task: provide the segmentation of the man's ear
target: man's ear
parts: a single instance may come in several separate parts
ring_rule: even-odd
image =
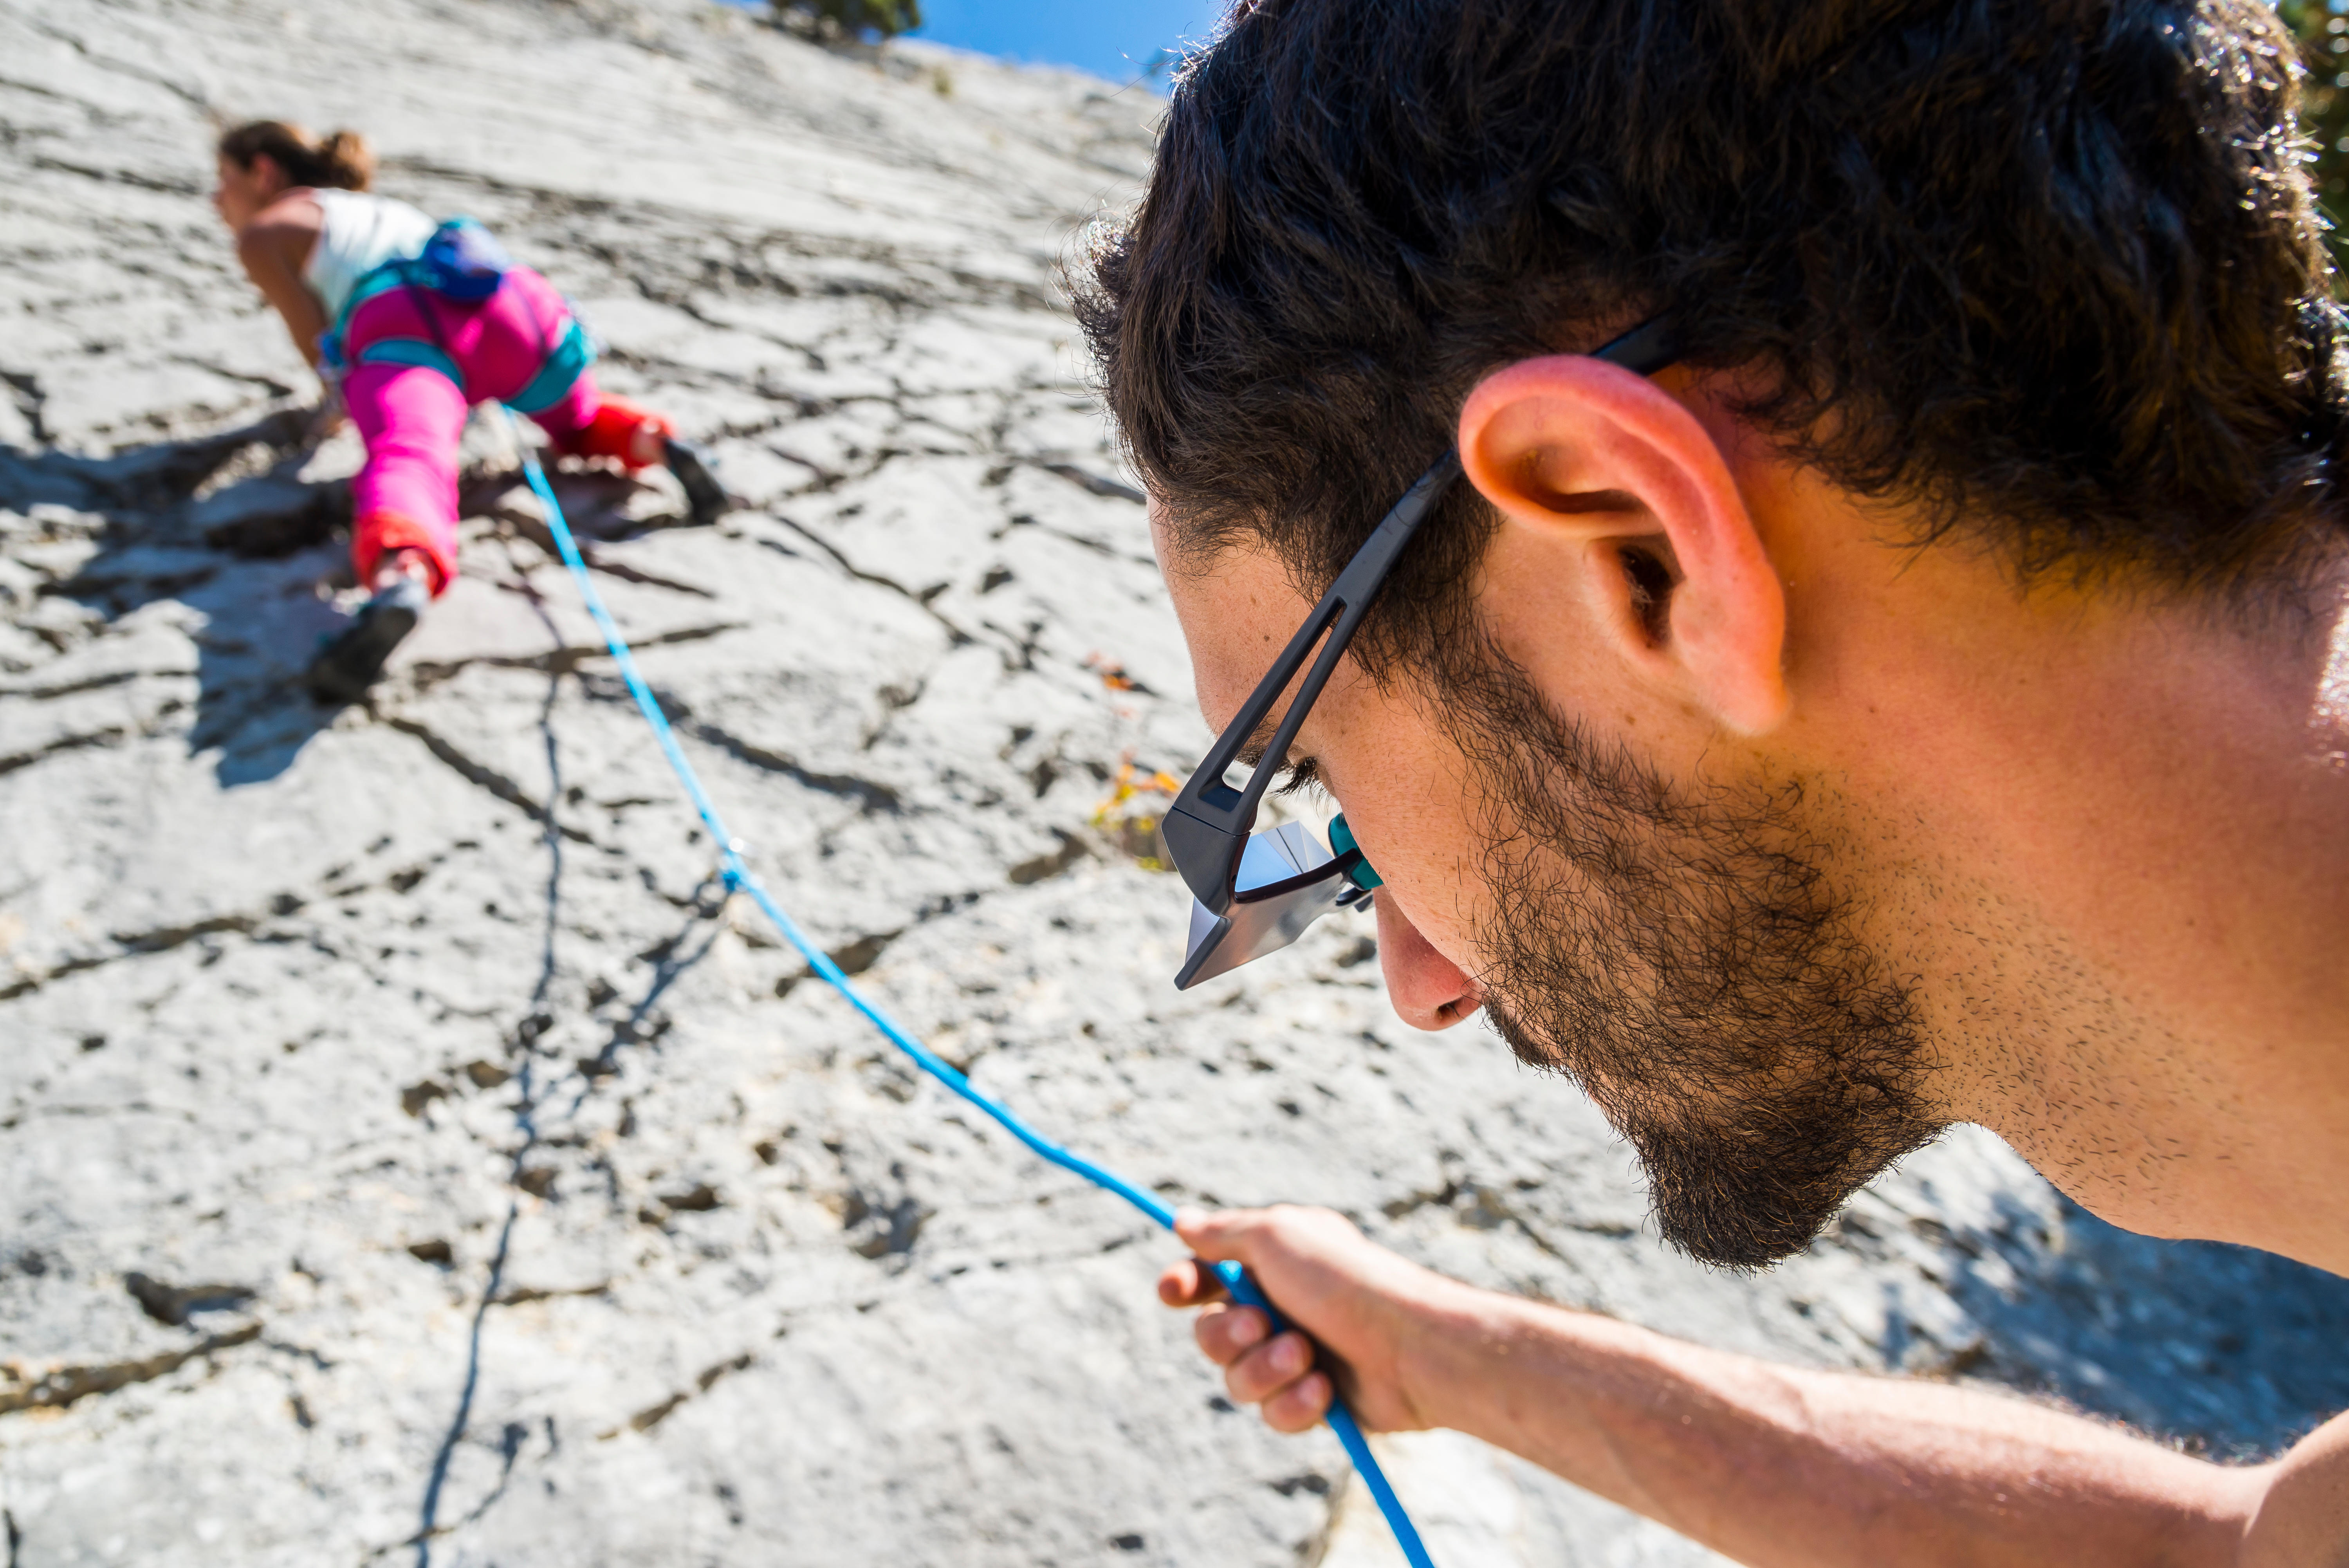
[[[1771,730],[1785,715],[1788,700],[1782,670],[1785,615],[1785,593],[1718,446],[1695,416],[1651,379],[1586,356],[1552,356],[1518,362],[1485,379],[1471,394],[1461,416],[1458,447],[1465,475],[1512,526],[1533,530],[1537,542],[1578,553],[1599,621],[1622,658],[1645,680],[1694,703],[1733,732],[1753,735]]]

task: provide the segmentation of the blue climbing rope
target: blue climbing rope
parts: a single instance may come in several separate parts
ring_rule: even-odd
[[[1121,1197],[1164,1228],[1174,1230],[1175,1210],[1154,1194],[1041,1136],[1002,1105],[973,1086],[964,1074],[938,1056],[861,992],[832,959],[816,946],[751,872],[743,856],[744,844],[730,833],[678,741],[666,714],[637,670],[628,645],[605,607],[552,488],[511,410],[500,405],[532,488],[545,509],[549,529],[638,707],[719,852],[722,878],[728,889],[747,893],[815,972],[925,1071],[992,1118],[1039,1157]],[[1327,1419],[1385,1518],[1412,1568],[1433,1568],[1432,1560],[1350,1411],[1334,1391]],[[1221,1262],[1211,1265],[1235,1302],[1264,1311],[1277,1334],[1285,1324],[1249,1274],[1236,1262]]]

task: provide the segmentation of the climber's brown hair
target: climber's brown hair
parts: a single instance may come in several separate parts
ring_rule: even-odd
[[[266,155],[278,164],[295,186],[367,191],[375,170],[375,157],[361,133],[341,129],[320,140],[300,126],[278,120],[256,120],[223,131],[217,143],[217,152],[244,170],[250,170],[258,156]]]
[[[1317,595],[1398,494],[1450,444],[1464,396],[1480,377],[1518,358],[1588,348],[1646,317],[1670,317],[1688,367],[1741,371],[1742,413],[1848,492],[1919,507],[1925,538],[1958,530],[1992,542],[2024,572],[2079,572],[2190,590],[2270,582],[2341,510],[2349,432],[2329,271],[2294,114],[2300,71],[2292,38],[2262,0],[1249,0],[1175,82],[1147,194],[1131,225],[1100,237],[1078,282],[1080,313],[1132,456],[1186,550],[1255,537],[1277,548]],[[1430,634],[1481,551],[1491,514],[1464,484],[1420,534],[1381,607],[1390,632]]]

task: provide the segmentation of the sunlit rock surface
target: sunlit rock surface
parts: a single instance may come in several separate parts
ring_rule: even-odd
[[[387,192],[486,221],[577,298],[610,346],[601,373],[709,440],[747,507],[713,529],[683,527],[674,489],[585,471],[558,477],[645,669],[762,877],[880,1000],[1039,1124],[1176,1199],[1328,1201],[1406,1252],[1465,1277],[1792,1360],[2033,1387],[2222,1454],[2266,1452],[2349,1398],[2344,1286],[2250,1253],[2129,1240],[2071,1210],[1989,1137],[1957,1136],[1871,1192],[1813,1253],[1761,1280],[1705,1273],[1656,1244],[1625,1154],[1571,1089],[1523,1073],[1487,1033],[1414,1034],[1386,1009],[1364,927],[1329,922],[1291,955],[1181,996],[1171,989],[1186,904],[1118,783],[1187,767],[1205,742],[1137,501],[1083,384],[1056,268],[1079,223],[1133,195],[1156,106],[1144,93],[919,48],[834,56],[713,5],[407,0],[352,5],[0,0],[0,1517],[10,1563],[940,1564],[1379,1563],[1390,1552],[1329,1436],[1278,1440],[1234,1410],[1149,1286],[1170,1242],[912,1072],[711,877],[712,861],[559,565],[497,426],[471,434],[463,579],[400,656],[372,710],[321,712],[292,683],[332,616],[352,437],[303,442],[314,385],[239,275],[208,205],[210,115],[357,124],[378,141]],[[1689,1564],[1703,1554],[1489,1449],[1441,1435],[1395,1444],[1396,1476],[1444,1563]]]

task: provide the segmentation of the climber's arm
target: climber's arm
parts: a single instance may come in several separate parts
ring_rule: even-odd
[[[254,218],[237,236],[237,254],[250,279],[277,312],[305,361],[315,369],[319,362],[319,339],[330,325],[316,296],[302,281],[302,273],[318,236],[323,219],[316,202],[302,200],[279,202]]]
[[[1624,1324],[1457,1285],[1382,1251],[1328,1211],[1278,1209],[1185,1218],[1182,1234],[1203,1256],[1247,1263],[1276,1303],[1319,1343],[1358,1416],[1370,1427],[1444,1426],[1481,1437],[1756,1568],[1870,1568],[1878,1564],[2343,1568],[2349,1537],[2349,1417],[2321,1429],[2279,1463],[2249,1469],[2211,1465],[2100,1424],[1997,1394],[1916,1380],[1800,1370],[1693,1345]],[[1261,1403],[1271,1425],[1301,1431],[1326,1411],[1331,1385],[1294,1334],[1266,1338],[1260,1313],[1213,1306],[1199,1319],[1197,1337],[1237,1398]],[[1213,1300],[1213,1275],[1185,1262],[1168,1271],[1160,1292],[1173,1305]]]

